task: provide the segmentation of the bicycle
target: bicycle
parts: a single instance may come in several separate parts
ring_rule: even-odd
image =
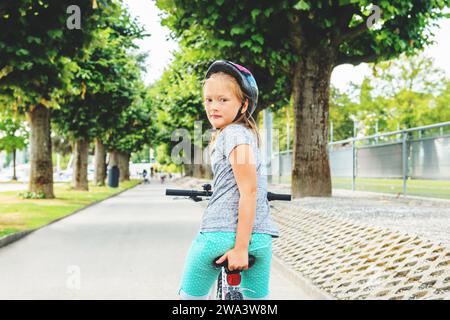
[[[221,268],[218,278],[210,293],[210,298],[211,300],[214,292],[217,300],[243,300],[243,296],[242,291],[247,290],[253,291],[248,288],[244,288],[240,287],[241,281],[241,270],[235,270],[232,271],[228,269],[228,261],[226,260],[220,264],[215,263],[222,256],[220,255],[213,260],[212,263],[213,267],[217,268]],[[212,195],[211,187],[210,183],[202,185],[203,191],[180,189],[166,189],[166,196],[181,196],[196,202],[203,201],[203,198],[209,199]],[[268,201],[278,200],[285,201],[291,201],[291,194],[280,194],[269,192],[267,192],[267,197]],[[248,264],[249,269],[253,266],[257,259],[252,255],[249,255]]]
[[[216,292],[216,300],[244,300],[242,292],[245,290],[254,291],[248,288],[243,288],[240,286],[241,282],[241,270],[234,270],[232,271],[228,269],[228,261],[226,260],[220,264],[214,262],[222,256],[217,256],[213,261],[213,267],[220,267],[221,271],[216,282],[216,288],[213,287],[212,292]],[[249,255],[248,260],[248,270],[255,264],[256,259],[253,255]],[[210,299],[212,297],[210,294]]]

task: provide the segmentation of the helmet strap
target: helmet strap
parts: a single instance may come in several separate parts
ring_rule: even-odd
[[[240,117],[241,113],[241,111],[245,103],[245,100],[244,100],[241,105],[233,121],[231,122],[234,122]]]

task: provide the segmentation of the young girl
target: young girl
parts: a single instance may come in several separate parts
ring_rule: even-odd
[[[228,259],[229,270],[241,270],[242,280],[241,287],[249,289],[243,291],[244,299],[268,299],[270,270],[272,253],[272,237],[278,237],[280,232],[270,216],[270,209],[267,197],[267,178],[264,172],[259,148],[260,140],[256,124],[251,116],[257,105],[258,91],[256,82],[250,71],[243,67],[229,61],[217,60],[208,69],[203,86],[203,95],[206,113],[211,124],[216,130],[216,134],[211,138],[210,151],[211,166],[214,175],[212,188],[213,194],[203,215],[200,229],[189,250],[186,260],[179,293],[181,299],[192,299],[196,300],[207,299],[210,291],[220,272],[220,268],[214,267],[213,262],[220,263]],[[255,256],[255,264],[248,269],[248,254]]]

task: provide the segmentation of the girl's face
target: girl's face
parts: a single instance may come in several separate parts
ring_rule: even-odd
[[[217,129],[225,127],[233,121],[242,103],[236,93],[237,88],[235,88],[236,84],[229,78],[223,75],[217,76],[212,76],[206,80],[203,91],[205,109],[209,120],[212,126]],[[248,104],[247,99],[241,111],[242,113],[246,111]]]

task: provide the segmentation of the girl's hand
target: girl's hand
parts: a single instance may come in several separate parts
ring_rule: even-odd
[[[228,259],[228,268],[230,271],[239,270],[247,270],[248,268],[248,250],[242,249],[233,248],[225,253],[222,257],[215,261],[219,264]]]

